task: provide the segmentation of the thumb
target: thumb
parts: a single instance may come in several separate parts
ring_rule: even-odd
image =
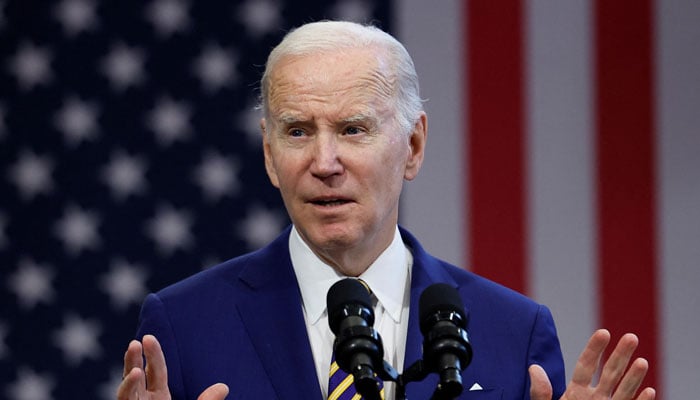
[[[553,390],[548,377],[544,369],[540,365],[534,364],[529,367],[529,373],[531,382],[530,393],[531,400],[552,400]]]
[[[205,390],[202,393],[198,398],[198,400],[224,400],[228,394],[229,390],[228,386],[222,383],[218,383],[209,387]]]

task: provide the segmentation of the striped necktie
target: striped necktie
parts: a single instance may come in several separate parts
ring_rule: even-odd
[[[359,400],[363,398],[356,390],[354,383],[353,375],[346,372],[339,367],[335,359],[335,352],[333,352],[329,373],[328,400]],[[367,284],[362,279],[357,279],[367,290],[371,296],[373,295],[371,290]],[[381,399],[384,399],[384,393],[383,382],[379,380],[380,395]]]
[[[363,398],[358,394],[353,383],[353,375],[347,373],[340,368],[335,360],[335,355],[333,355],[329,373],[329,379],[328,400],[358,400]],[[380,395],[383,400],[384,398],[384,392],[383,383],[380,379]]]

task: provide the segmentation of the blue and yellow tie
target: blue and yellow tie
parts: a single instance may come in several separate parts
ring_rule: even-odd
[[[362,399],[361,395],[357,393],[354,385],[353,384],[353,375],[346,372],[339,368],[334,356],[330,367],[329,378],[328,400],[358,400]],[[380,379],[380,395],[383,400],[384,398],[384,387]]]
[[[335,351],[332,356],[331,364],[329,374],[328,400],[359,400],[363,398],[356,390],[353,384],[354,380],[353,375],[342,370],[338,365],[335,359]],[[365,288],[371,296],[372,295],[372,291],[366,282],[361,279],[357,279]],[[383,383],[380,379],[379,383],[381,399],[384,399],[384,392]]]

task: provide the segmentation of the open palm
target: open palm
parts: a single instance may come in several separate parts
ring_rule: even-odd
[[[648,370],[648,362],[642,358],[635,359],[626,373],[625,371],[638,344],[638,338],[633,334],[625,334],[619,341],[609,358],[603,366],[598,384],[594,386],[593,379],[599,367],[604,350],[610,342],[610,333],[606,330],[602,329],[597,331],[592,335],[578,360],[574,370],[572,379],[560,400],[600,400],[604,399],[623,400],[654,400],[656,391],[652,388],[646,388],[635,397],[644,377]],[[529,370],[531,381],[531,400],[552,400],[552,388],[549,380],[544,370],[539,365],[532,365]]]
[[[164,356],[159,343],[153,335],[144,335],[142,343],[134,339],[129,345],[124,358],[124,378],[118,389],[117,396],[118,400],[171,400],[171,395],[168,388],[167,377],[167,369]],[[197,400],[224,400],[230,390],[226,385],[218,383],[211,386],[201,393]],[[146,360],[146,367],[144,368],[144,355]]]

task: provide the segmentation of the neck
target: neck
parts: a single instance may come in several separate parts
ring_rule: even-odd
[[[351,247],[344,246],[325,248],[317,248],[309,244],[310,249],[322,260],[327,264],[334,268],[337,272],[345,276],[352,277],[357,277],[364,273],[391,244],[394,238],[395,231],[395,227],[389,232],[381,235],[377,235],[369,240],[366,240],[361,244]]]

